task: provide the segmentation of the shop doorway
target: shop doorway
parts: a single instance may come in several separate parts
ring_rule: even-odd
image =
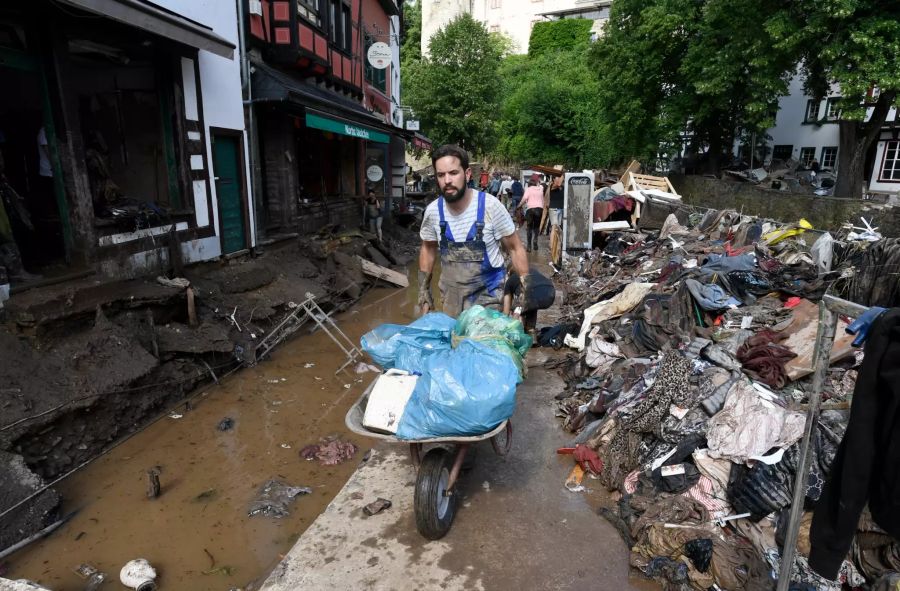
[[[46,99],[42,85],[41,73],[35,61],[25,54],[15,59],[4,59],[0,71],[0,87],[5,89],[0,95],[0,174],[4,208],[12,241],[7,237],[7,251],[15,245],[22,269],[7,269],[10,274],[19,276],[20,280],[30,278],[27,274],[42,274],[55,267],[65,269],[64,221],[59,209],[56,183],[60,173],[54,157],[55,153],[53,127],[46,124]]]
[[[213,168],[219,212],[221,241],[223,254],[229,254],[246,249],[248,246],[246,210],[245,206],[241,144],[240,137],[224,131],[212,133],[213,161]]]

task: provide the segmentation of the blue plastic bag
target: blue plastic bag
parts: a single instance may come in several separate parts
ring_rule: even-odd
[[[451,349],[451,333],[456,323],[454,319],[442,313],[429,313],[407,325],[383,324],[361,337],[361,348],[371,356],[374,361],[384,369],[396,368],[419,373],[423,372],[425,358],[438,351],[445,351]]]
[[[406,406],[396,434],[399,439],[417,439],[450,436],[467,436],[484,434],[512,415],[515,407],[515,393],[520,371],[508,355],[475,340],[462,340],[456,348],[436,351],[424,358],[424,367],[415,389]]]

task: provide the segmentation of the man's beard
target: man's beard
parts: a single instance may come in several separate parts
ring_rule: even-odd
[[[456,202],[462,199],[466,193],[467,189],[466,185],[463,184],[462,188],[451,185],[451,187],[445,187],[442,192],[443,197],[447,202],[452,203]],[[456,189],[456,192],[452,194],[448,194],[447,191],[448,188]]]

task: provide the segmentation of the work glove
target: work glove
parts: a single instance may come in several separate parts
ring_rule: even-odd
[[[857,336],[851,344],[855,347],[860,347],[864,342],[870,329],[872,324],[886,309],[882,307],[870,307],[869,309],[849,324],[845,330],[849,334]]]
[[[420,310],[424,312],[431,311],[434,309],[434,301],[431,292],[431,288],[432,272],[426,272],[419,269],[418,276],[419,284],[418,299],[417,304]],[[424,308],[425,306],[429,307],[427,311]]]

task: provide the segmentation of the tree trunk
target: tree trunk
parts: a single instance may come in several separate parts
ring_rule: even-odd
[[[864,174],[864,169],[867,153],[873,142],[877,139],[897,95],[897,91],[881,92],[872,114],[868,121],[839,121],[839,141],[837,175],[834,193],[836,197],[862,198]]]

